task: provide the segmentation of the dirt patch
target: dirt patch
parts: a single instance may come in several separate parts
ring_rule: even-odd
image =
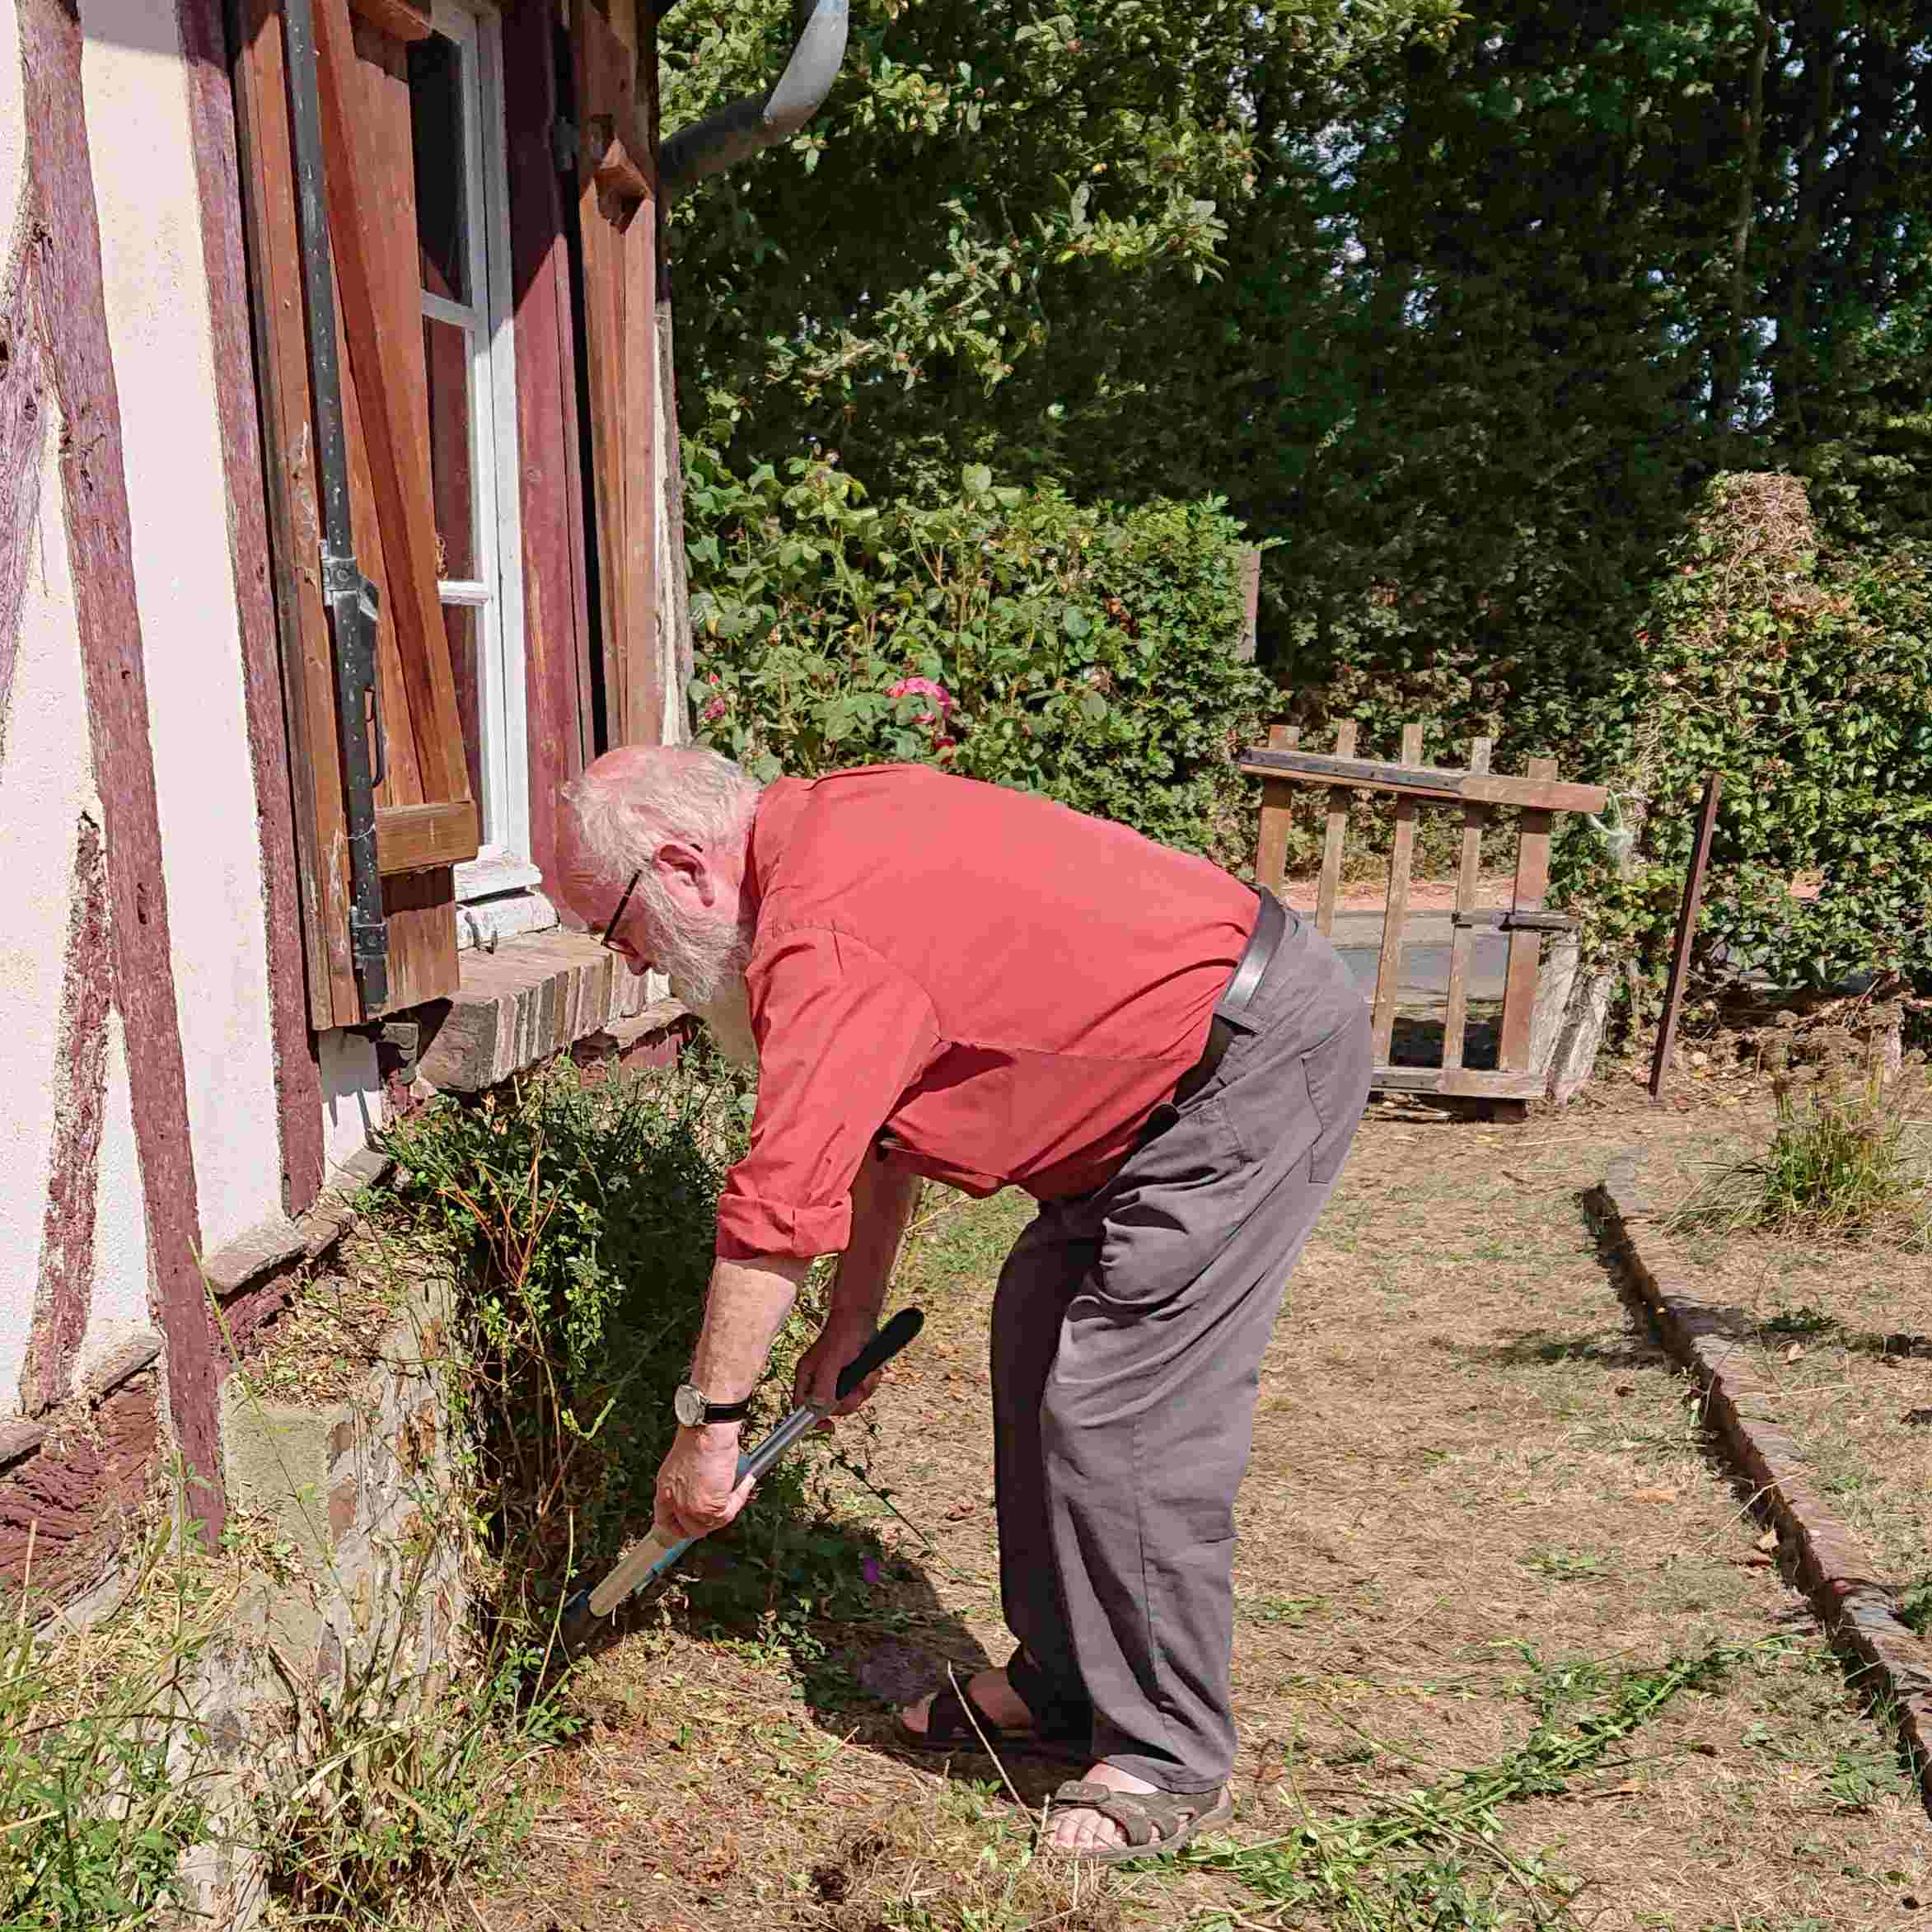
[[[1901,1925],[1932,1893],[1932,1838],[1902,1771],[1704,1442],[1688,1382],[1620,1297],[1578,1199],[1616,1151],[1640,1143],[1653,1191],[1681,1183],[1759,1128],[1744,1110],[1656,1112],[1622,1087],[1577,1110],[1513,1127],[1372,1120],[1298,1272],[1265,1365],[1237,1565],[1240,1817],[1215,1858],[1075,1881],[1028,1854],[1030,1819],[985,1758],[937,1766],[896,1752],[882,1697],[923,1653],[970,1668],[1008,1649],[998,1612],[985,1335],[992,1283],[1025,1204],[938,1198],[923,1213],[899,1292],[929,1308],[928,1333],[890,1375],[868,1427],[845,1424],[836,1442],[891,1503],[826,1462],[826,1532],[849,1535],[866,1607],[823,1617],[774,1553],[722,1537],[704,1561],[763,1569],[763,1616],[729,1629],[691,1620],[675,1585],[579,1682],[587,1733],[553,1761],[544,1815],[518,1872],[450,1920],[501,1932],[614,1932],[616,1927],[1018,1931],[1022,1926],[1527,1925],[1537,1913],[1594,1926],[1850,1932]],[[1021,1758],[1007,1767],[1019,1801],[1035,1806],[1065,1771]],[[1829,1304],[1854,1333],[1878,1330],[1879,1288]],[[1897,1373],[1845,1346],[1838,1373]],[[1418,1807],[1448,1823],[1432,1837],[1412,1828]],[[1357,1889],[1311,1899],[1310,1874]],[[1386,1848],[1351,1864],[1351,1841]]]

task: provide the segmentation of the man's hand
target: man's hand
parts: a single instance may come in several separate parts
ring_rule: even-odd
[[[751,1479],[736,1485],[735,1477],[739,1453],[738,1426],[732,1424],[710,1424],[697,1429],[681,1428],[659,1471],[655,1501],[655,1527],[666,1541],[706,1535],[727,1524],[741,1510],[754,1486]]]
[[[843,1317],[835,1312],[827,1320],[817,1340],[798,1360],[794,1379],[794,1401],[800,1406],[809,1403],[824,1406],[830,1416],[850,1414],[862,1407],[877,1389],[882,1371],[874,1371],[842,1402],[836,1401],[835,1392],[839,1373],[871,1339],[876,1324],[869,1317]]]

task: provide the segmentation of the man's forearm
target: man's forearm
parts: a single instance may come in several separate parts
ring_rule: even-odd
[[[718,1260],[709,1287],[703,1327],[693,1363],[693,1381],[713,1401],[731,1403],[748,1395],[764,1373],[772,1345],[811,1263],[786,1256],[765,1256],[749,1263]]]
[[[863,1164],[854,1184],[852,1231],[845,1252],[841,1257],[831,1295],[830,1317],[855,1326],[875,1325],[920,1187],[919,1176],[869,1157]]]

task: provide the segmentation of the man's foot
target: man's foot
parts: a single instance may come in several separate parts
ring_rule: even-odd
[[[1033,1713],[1012,1687],[1003,1668],[978,1672],[962,1686],[975,1710],[1003,1730],[1029,1732],[1033,1725]],[[933,1705],[944,1692],[936,1692],[900,1711],[900,1723],[906,1732],[917,1738],[925,1738],[930,1724]]]
[[[1088,1854],[1123,1847],[1127,1842],[1126,1834],[1118,1824],[1096,1811],[1079,1807],[1064,1809],[1055,1806],[1049,1815],[1047,1842],[1055,1850],[1075,1854]],[[1103,1762],[1093,1765],[1084,1775],[1084,1781],[1125,1793],[1139,1794],[1153,1793],[1158,1788]]]

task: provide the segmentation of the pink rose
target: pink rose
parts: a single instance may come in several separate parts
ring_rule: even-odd
[[[713,699],[701,714],[704,721],[710,722],[723,715],[728,708],[727,701],[722,695]]]

